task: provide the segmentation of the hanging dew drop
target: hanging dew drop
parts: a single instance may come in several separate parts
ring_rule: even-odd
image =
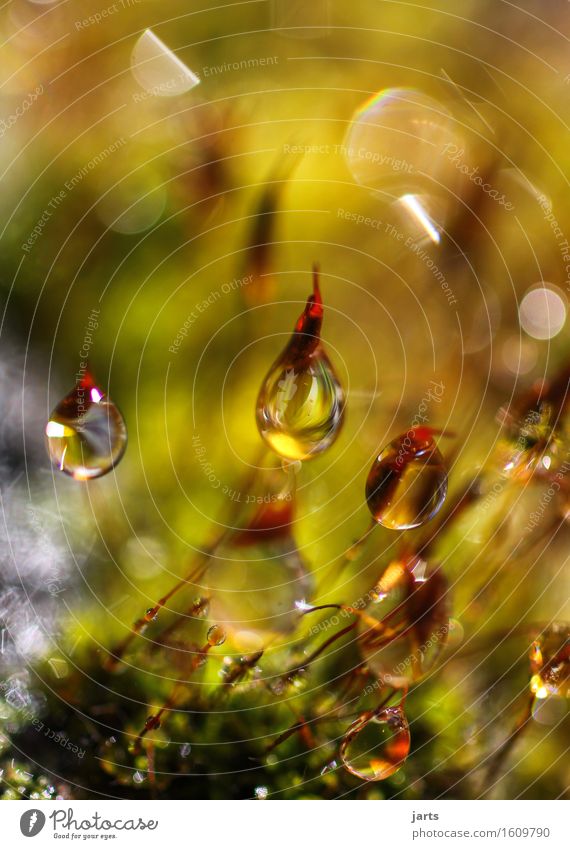
[[[85,481],[103,476],[116,466],[125,452],[127,441],[127,432],[124,420],[119,410],[101,391],[95,384],[90,374],[86,373],[73,390],[55,407],[45,428],[46,446],[52,464],[59,470],[77,480]]]
[[[406,761],[410,748],[410,736],[408,723],[402,706],[364,713],[348,728],[340,747],[340,756],[345,767],[350,773],[363,780],[376,781],[386,779],[398,771]]]
[[[298,320],[289,343],[267,374],[258,397],[256,415],[259,432],[270,448],[283,458],[293,461],[307,460],[323,452],[334,442],[339,433],[344,413],[344,394],[328,357],[323,348],[320,336],[323,314],[323,305],[318,282],[318,271],[314,269],[314,290],[308,301],[303,313]]]

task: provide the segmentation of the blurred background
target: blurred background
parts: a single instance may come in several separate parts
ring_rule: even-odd
[[[529,686],[528,650],[537,627],[569,620],[567,488],[542,477],[503,480],[504,419],[533,385],[568,368],[570,349],[566,320],[570,279],[568,204],[568,11],[566,2],[370,2],[255,0],[224,5],[126,0],[114,3],[11,0],[0,9],[1,327],[0,346],[1,628],[0,791],[6,797],[389,798],[562,797],[569,783],[567,702],[558,696],[523,729],[490,783],[485,769],[518,722]],[[185,604],[175,601],[132,645],[121,675],[105,666],[106,651],[170,588],[225,524],[239,524],[246,481],[263,448],[255,423],[255,399],[268,368],[285,344],[311,290],[311,266],[320,265],[325,347],[345,389],[348,407],[342,432],[331,450],[297,470],[295,543],[315,581],[314,602],[355,602],[402,545],[418,546],[422,532],[397,535],[377,527],[356,561],[340,569],[344,553],[370,521],[364,498],[365,477],[378,450],[410,425],[430,390],[429,423],[453,434],[439,444],[449,463],[451,498],[476,480],[481,498],[434,538],[431,555],[442,564],[451,587],[455,628],[437,669],[407,697],[413,747],[405,767],[385,782],[363,783],[342,769],[335,747],[341,728],[309,744],[295,735],[263,762],[263,747],[336,688],[336,676],[356,663],[354,640],[318,666],[294,713],[249,681],[222,705],[211,699],[227,647],[214,649],[196,684],[141,753],[132,738],[185,671],[172,652],[152,648],[153,629],[174,622]],[[86,356],[98,384],[122,410],[130,436],[126,456],[109,475],[85,485],[51,467],[44,445],[45,421],[71,387]],[[287,669],[306,648],[290,638],[256,674]],[[180,627],[188,646],[204,643],[205,623],[189,620]],[[562,410],[557,457],[566,458],[568,432]],[[294,639],[315,641],[302,624]],[[265,494],[259,478],[246,493]]]

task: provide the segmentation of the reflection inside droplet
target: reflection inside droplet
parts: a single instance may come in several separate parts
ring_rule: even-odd
[[[133,75],[139,84],[146,90],[158,96],[174,96],[184,94],[200,83],[198,76],[187,67],[155,34],[151,29],[147,29],[139,38],[132,52],[131,59],[131,68]]]
[[[119,409],[96,388],[90,375],[86,374],[78,384],[53,410],[45,428],[46,446],[52,463],[61,471],[78,480],[86,480],[99,477],[107,473],[119,462],[126,448],[127,434],[125,423]]]

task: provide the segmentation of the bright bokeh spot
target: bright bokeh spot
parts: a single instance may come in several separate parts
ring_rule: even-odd
[[[459,145],[454,119],[446,108],[432,98],[412,89],[397,88],[382,90],[363,104],[354,115],[345,139],[347,165],[354,179],[363,186],[394,192],[394,196],[434,191],[454,185],[457,180],[457,170],[450,161],[448,152]]]
[[[199,77],[185,65],[167,45],[159,39],[151,29],[146,29],[139,38],[132,52],[131,59],[131,70],[137,82],[147,91],[158,96],[176,96],[186,93],[200,83]]]
[[[554,338],[560,331],[566,322],[566,306],[563,297],[552,287],[545,285],[532,289],[526,293],[519,307],[519,316],[521,325],[527,334],[536,339],[544,340]]]

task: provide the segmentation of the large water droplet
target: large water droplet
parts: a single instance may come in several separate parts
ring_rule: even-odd
[[[87,480],[99,477],[109,472],[122,459],[127,443],[127,433],[124,420],[119,410],[102,392],[95,384],[90,374],[86,373],[76,386],[53,410],[45,429],[47,449],[52,463],[61,471],[77,480]]]
[[[397,772],[405,762],[410,748],[410,735],[407,721],[402,707],[393,707],[375,711],[370,711],[363,714],[350,726],[340,746],[340,756],[346,769],[355,776],[364,780],[373,781],[385,779]]]
[[[376,522],[390,529],[399,530],[411,529],[424,524],[435,516],[444,503],[447,492],[447,472],[445,462],[433,439],[433,431],[426,427],[412,429],[401,435],[384,448],[373,464],[366,483],[366,498],[369,509]]]
[[[257,423],[261,436],[278,455],[293,461],[312,458],[327,449],[337,437],[342,423],[344,410],[344,397],[342,389],[331,364],[323,348],[320,336],[323,313],[323,305],[318,283],[317,269],[314,271],[314,291],[296,325],[290,341],[265,378],[257,402]]]
[[[448,585],[441,569],[428,573],[426,563],[417,558],[406,562],[394,561],[387,567],[369,595],[372,600],[361,613],[359,621],[359,641],[362,654],[371,670],[385,685],[399,688],[406,687],[426,674],[432,667],[447,641],[449,629]]]
[[[221,626],[238,650],[249,652],[262,651],[269,643],[293,632],[301,617],[298,603],[307,599],[312,591],[312,580],[298,551],[291,532],[292,506],[290,501],[276,501],[263,506],[244,530],[236,532],[229,541],[216,552],[216,558],[211,561],[205,579],[211,595],[211,615]]]

